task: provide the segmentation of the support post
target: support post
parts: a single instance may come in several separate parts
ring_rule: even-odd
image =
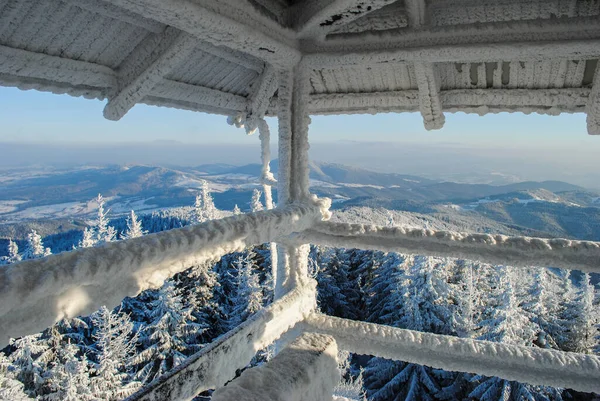
[[[600,135],[600,62],[596,68],[596,69],[593,81],[593,86],[588,101],[586,108],[587,118],[587,124],[588,134],[593,135]]]
[[[305,64],[301,61],[294,69],[280,72],[278,93],[279,105],[278,115],[279,121],[279,152],[278,205],[283,206],[294,203],[309,201],[310,197],[309,191],[308,140],[308,127],[310,123],[308,112],[310,87],[309,72]],[[280,247],[278,254],[278,264],[274,271],[275,293],[275,300],[307,279],[309,245],[287,245]]]

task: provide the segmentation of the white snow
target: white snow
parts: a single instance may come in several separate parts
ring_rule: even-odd
[[[234,380],[225,387],[217,390],[212,397],[212,401],[229,401],[234,400],[257,401],[305,401],[326,400],[331,397],[334,387],[340,379],[340,374],[337,365],[337,344],[331,336],[313,333],[304,333],[285,348],[272,360],[261,366],[247,370],[238,378]]]
[[[305,286],[298,287],[269,306],[251,317],[245,322],[216,340],[172,371],[162,377],[160,381],[156,381],[143,388],[137,393],[130,397],[125,401],[162,401],[166,399],[175,400],[190,399],[204,390],[219,388],[234,377],[237,370],[246,367],[257,352],[278,339],[287,331],[300,322],[316,308],[316,284],[313,280]]]
[[[213,259],[234,251],[240,251],[251,245],[255,245],[276,240],[296,231],[302,231],[322,218],[322,211],[318,207],[295,205],[274,210],[213,220],[202,224],[107,244],[99,247],[82,249],[32,261],[21,262],[0,269],[0,344],[6,344],[9,338],[41,331],[63,317],[70,317],[93,312],[103,305],[114,308],[124,297],[136,295],[144,289],[158,287],[170,276],[200,262]]]
[[[526,237],[511,237],[502,235],[461,233],[449,231],[436,231],[427,229],[398,227],[383,227],[370,225],[321,222],[311,229],[298,235],[298,239],[311,243],[335,247],[371,249],[404,253],[470,259],[496,264],[516,266],[549,266],[600,273],[600,242],[582,241],[563,239],[546,239]]]
[[[354,353],[370,355],[420,364],[451,371],[475,373],[533,384],[574,389],[585,392],[600,392],[600,381],[598,377],[600,370],[600,357],[593,355],[570,353],[538,348],[519,346],[440,335],[407,330],[382,325],[353,321],[314,313],[305,322],[307,330],[334,336],[340,348]]]

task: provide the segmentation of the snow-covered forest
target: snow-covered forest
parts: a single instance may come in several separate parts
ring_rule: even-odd
[[[169,280],[159,289],[145,291],[135,298],[127,298],[114,310],[102,308],[90,316],[61,321],[41,333],[13,340],[0,354],[0,400],[119,400],[183,362],[188,357],[272,301],[272,283],[269,245],[262,245],[203,265],[193,266]],[[319,306],[325,314],[420,331],[520,345],[586,353],[600,353],[598,293],[588,275],[548,268],[520,269],[459,260],[350,249],[311,247],[310,272],[318,281]],[[534,386],[466,373],[450,372],[407,363],[355,355],[346,360],[344,380],[336,390],[339,396],[362,397],[375,401],[402,400],[588,400],[594,396],[569,390]],[[232,212],[218,210],[214,205],[208,187],[203,186],[193,207],[137,217],[133,210],[127,217],[112,220],[101,196],[97,197],[98,209],[96,219],[69,244],[65,240],[64,249],[92,246],[214,219]],[[31,233],[22,251],[11,240],[4,263],[45,256],[50,252],[36,233]],[[271,350],[267,349],[256,354],[253,364],[258,364],[271,357]],[[255,192],[251,202],[252,210],[261,210],[260,193]]]

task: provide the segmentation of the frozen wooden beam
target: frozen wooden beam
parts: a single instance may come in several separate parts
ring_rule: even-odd
[[[172,230],[124,241],[112,242],[99,247],[85,248],[50,256],[46,258],[20,262],[0,269],[0,344],[7,344],[10,338],[39,332],[63,318],[69,318],[92,313],[103,305],[113,309],[127,296],[135,296],[145,289],[160,287],[167,278],[190,267],[222,256],[231,252],[241,251],[250,246],[273,241],[297,231],[307,229],[322,218],[321,209],[306,205],[295,205],[251,214],[229,217],[179,229]]]
[[[189,400],[204,391],[221,387],[236,376],[237,371],[246,367],[258,351],[278,340],[283,334],[307,317],[316,307],[316,283],[313,282],[304,287],[298,287],[269,306],[252,316],[239,326],[217,339],[174,369],[146,386],[124,401],[180,401]],[[247,400],[246,396],[238,400]]]
[[[522,267],[539,266],[581,270],[600,274],[600,242],[582,241],[563,239],[548,239],[525,237],[511,237],[502,235],[482,234],[475,234],[412,228],[394,227],[394,228],[369,225],[322,222],[305,232],[297,235],[300,243],[310,243],[333,247],[367,249],[413,254],[417,254],[473,260],[487,263]]]
[[[299,37],[304,38],[324,38],[327,34],[333,30],[351,22],[372,12],[394,2],[396,0],[310,0],[304,2],[298,3],[291,13],[295,18],[293,25],[298,32]]]
[[[117,89],[105,107],[104,112],[105,118],[116,121],[120,119],[134,106],[142,99],[170,72],[191,55],[197,44],[196,38],[182,31],[169,27],[161,34],[152,34],[141,43],[123,62],[118,70],[119,76]]]
[[[600,357],[594,355],[571,353],[545,349],[512,345],[419,332],[370,323],[360,322],[313,313],[305,322],[305,329],[333,336],[341,349],[360,354],[370,355],[424,365],[449,371],[457,371],[497,377],[537,385],[572,389],[584,392],[600,392]]]
[[[264,117],[270,104],[270,101],[277,89],[278,85],[277,78],[277,74],[274,68],[268,65],[253,84],[251,92],[248,100],[245,127],[246,130],[249,134],[253,132],[258,128],[259,120]]]
[[[536,19],[569,18],[595,15],[598,7],[584,7],[576,0],[549,1],[541,3],[536,0],[506,1],[500,2],[496,0],[459,0],[445,1],[431,2],[430,11],[432,24],[439,25],[454,25],[483,23],[493,21],[530,20]]]
[[[438,77],[436,75],[435,67],[433,63],[414,62],[414,68],[419,94],[419,103],[420,111],[424,121],[425,128],[428,130],[434,130],[441,129],[446,121],[442,110],[442,104],[440,98],[440,85]]]
[[[556,115],[563,113],[584,112],[591,91],[587,88],[564,88],[558,89],[460,89],[441,91],[439,95],[444,112],[456,112],[460,111],[482,115],[498,112],[532,112],[542,114]],[[335,94],[311,94],[309,109],[311,115],[361,114],[372,114],[394,112],[410,112],[419,111],[419,92],[414,90],[382,92]],[[271,109],[276,109],[272,104]]]
[[[417,28],[425,24],[426,16],[426,7],[425,0],[405,0],[405,4],[409,27],[413,28]]]
[[[358,46],[344,46],[342,51],[337,51],[334,47],[318,53],[310,53],[303,57],[313,69],[336,68],[345,65],[361,65],[365,66],[382,63],[423,62],[427,63],[444,62],[475,62],[520,61],[558,59],[572,59],[581,60],[597,58],[600,56],[600,39],[585,39],[548,42],[487,43],[463,44],[431,46],[427,45],[419,47],[406,48],[390,42],[386,48],[380,48],[375,44],[371,47],[365,44]]]
[[[344,64],[371,64],[381,62],[419,61],[424,62],[486,62],[540,60],[551,58],[559,58],[579,60],[599,57],[600,27],[597,22],[597,18],[588,17],[584,18],[554,19],[538,21],[523,21],[451,26],[398,29],[375,33],[338,34],[330,37],[324,42],[303,44],[303,49],[314,68],[338,67]]]
[[[288,68],[296,64],[301,57],[293,33],[267,17],[262,15],[247,3],[239,3],[237,8],[229,2],[220,2],[212,0],[193,1],[189,0],[166,1],[160,0],[105,0],[115,5],[142,16],[182,30],[202,40],[217,46],[221,46],[256,57],[276,67]]]
[[[75,88],[98,89],[108,93],[108,89],[115,86],[117,81],[115,72],[111,68],[97,64],[47,55],[0,45],[0,74],[17,78],[30,79],[30,83],[39,82],[40,86],[66,84]]]
[[[244,371],[241,376],[234,380],[225,387],[217,390],[212,397],[213,401],[245,400],[250,401],[303,401],[330,400],[335,386],[340,382],[340,373],[337,362],[338,347],[332,336],[313,333],[304,333],[281,351],[275,358],[263,365]]]
[[[70,4],[85,10],[102,15],[106,17],[137,26],[155,33],[160,33],[165,30],[165,25],[155,21],[145,18],[101,0],[65,0]]]
[[[210,43],[199,40],[197,44],[197,49],[228,61],[259,73],[262,73],[265,67],[263,62],[255,57],[225,47],[212,45]]]
[[[224,92],[196,85],[187,84],[166,79],[162,79],[149,91],[148,96],[152,97],[191,103],[223,110],[229,110],[230,113],[243,111],[247,106],[247,100],[245,97]]]
[[[587,119],[587,124],[588,134],[593,135],[600,135],[600,63],[598,63],[595,71],[592,90],[586,107]]]

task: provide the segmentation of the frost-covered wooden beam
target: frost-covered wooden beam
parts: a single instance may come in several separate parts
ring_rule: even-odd
[[[549,1],[541,3],[536,0],[508,1],[499,2],[495,0],[454,0],[450,1],[440,1],[432,2],[430,12],[433,25],[450,25],[484,23],[488,21],[500,21],[530,19],[569,18],[587,15],[593,15],[593,7],[578,6],[578,0]]]
[[[32,89],[37,89],[36,82],[42,90],[50,90],[54,86],[62,88],[66,85],[83,90],[99,90],[103,93],[108,93],[108,89],[116,85],[116,74],[111,68],[93,63],[79,61],[32,52],[0,45],[0,81],[7,77],[22,78],[25,82],[30,84]]]
[[[422,62],[480,62],[515,61],[558,59],[573,59],[582,60],[600,57],[600,39],[586,39],[549,42],[486,43],[427,46],[406,48],[390,42],[388,47],[378,49],[374,43],[370,50],[362,45],[354,47],[350,46],[344,47],[344,51],[338,51],[334,48],[318,53],[310,53],[304,56],[306,63],[315,69],[330,68],[338,68],[344,65],[371,65],[379,63]]]
[[[425,0],[404,0],[408,19],[408,23],[411,28],[417,28],[425,24],[426,14],[426,7]]]
[[[419,101],[420,111],[424,121],[425,128],[428,130],[435,130],[440,129],[444,126],[445,118],[442,109],[442,104],[440,98],[440,83],[436,74],[435,65],[432,63],[414,62],[414,68],[419,94]]]
[[[142,99],[170,72],[189,57],[196,47],[198,39],[186,33],[170,27],[160,34],[153,34],[146,38],[123,62],[119,68],[119,76],[117,89],[107,104],[104,110],[105,118],[116,121],[120,119],[134,106]]]
[[[442,91],[440,95],[444,110],[451,111],[461,111],[483,115],[490,112],[506,111],[511,112],[533,112],[553,115],[557,115],[563,112],[582,112],[587,103],[591,92],[589,88],[566,88],[564,89],[463,89]]]
[[[134,25],[155,33],[161,33],[165,28],[164,24],[145,18],[101,0],[65,0],[69,3],[82,9],[108,17],[123,22]]]
[[[199,40],[197,44],[197,49],[228,61],[259,73],[262,73],[265,67],[265,63],[253,56],[235,51],[225,47],[213,45],[210,43]]]
[[[419,106],[419,92],[416,90],[407,90],[405,91],[375,92],[334,94],[314,94],[310,96],[310,102],[309,109],[311,114],[318,115],[351,114],[360,113],[373,114],[387,112],[416,111]]]
[[[277,73],[273,67],[267,66],[257,80],[253,83],[252,90],[248,99],[247,110],[244,127],[245,127],[247,133],[253,133],[258,127],[260,119],[264,118],[265,115],[270,104],[270,101],[278,88]]]
[[[581,241],[564,239],[547,239],[524,237],[512,237],[501,235],[460,233],[447,231],[435,231],[426,229],[395,227],[383,227],[368,225],[325,222],[321,222],[311,229],[299,235],[299,241],[335,247],[382,250],[404,253],[468,259],[497,264],[515,266],[546,266],[600,273],[600,242]]]
[[[340,374],[337,361],[338,347],[332,336],[314,333],[304,333],[285,348],[272,360],[261,366],[249,369],[225,387],[217,390],[212,397],[212,401],[250,400],[273,401],[285,400],[290,401],[304,401],[327,400],[331,399],[334,387],[340,382]]]
[[[269,21],[267,17],[256,15],[256,11],[246,2],[238,3],[238,7],[235,11],[230,4],[209,0],[198,1],[184,0],[171,1],[155,0],[105,0],[111,3],[142,16],[182,30],[202,40],[217,46],[222,46],[251,55],[271,64],[276,67],[287,68],[296,64],[301,56],[292,33],[273,21]]]
[[[456,45],[498,44],[503,43],[516,48],[520,43],[539,42],[580,41],[600,38],[600,28],[597,17],[585,17],[583,18],[553,18],[545,20],[507,21],[475,24],[471,25],[425,26],[413,28],[390,29],[377,32],[368,32],[342,33],[328,36],[327,41],[317,42],[303,42],[304,53],[356,52],[369,50],[374,51]]]
[[[293,25],[301,38],[324,38],[328,33],[337,28],[353,21],[369,13],[394,2],[396,0],[308,0],[297,4],[292,10],[291,13],[294,17]]]
[[[306,330],[332,335],[336,340],[340,348],[354,353],[372,355],[389,359],[409,362],[447,370],[474,373],[538,385],[573,389],[585,392],[600,392],[600,357],[593,355],[570,353],[558,351],[453,337],[400,329],[382,325],[353,321],[314,313],[305,322]]]
[[[488,113],[505,111],[510,112],[534,112],[555,115],[564,112],[582,112],[587,104],[590,91],[589,87],[559,89],[458,89],[441,91],[439,95],[443,110],[451,112],[461,111],[483,115]],[[368,113],[372,114],[390,112],[419,111],[419,92],[415,90],[398,91],[333,94],[311,94],[309,109],[311,114],[319,115]]]
[[[93,248],[86,248],[54,255],[46,258],[21,262],[0,269],[0,344],[6,344],[9,338],[39,332],[62,318],[88,314],[105,305],[111,308],[119,304],[125,296],[134,296],[144,289],[159,287],[169,277],[192,266],[250,246],[273,241],[297,231],[307,229],[322,218],[321,210],[315,207],[295,205],[257,213],[231,217],[124,241],[114,242]]]
[[[587,124],[588,134],[593,135],[600,135],[600,63],[598,63],[594,76],[592,91],[591,91],[586,108],[587,118]]]
[[[165,79],[161,79],[156,85],[148,94],[149,97],[163,99],[167,102],[171,100],[193,104],[197,104],[199,108],[206,107],[221,110],[227,110],[230,114],[236,111],[239,112],[245,110],[248,101],[245,97],[224,92],[196,85],[187,84],[175,81]]]
[[[222,336],[188,359],[181,365],[143,388],[125,401],[181,401],[191,399],[198,394],[204,391],[221,387],[230,380],[234,378],[237,370],[245,368],[251,361],[257,352],[279,339],[281,335],[306,318],[316,308],[316,283],[312,282],[303,287],[298,287],[269,306],[255,314],[239,326]]]

